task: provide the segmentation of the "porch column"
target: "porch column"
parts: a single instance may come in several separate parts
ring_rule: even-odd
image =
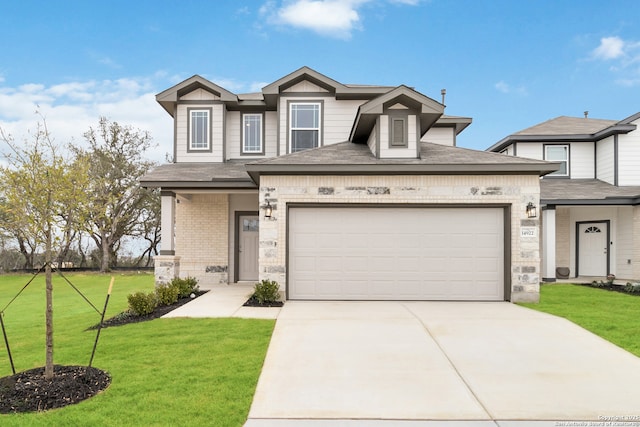
[[[175,235],[174,231],[175,223],[175,210],[176,194],[170,191],[161,191],[161,246],[160,255],[175,255]]]
[[[175,255],[175,239],[174,235],[175,219],[175,210],[176,198],[175,193],[168,191],[161,191],[161,247],[160,254],[154,257],[154,273],[156,286],[169,283],[180,274],[180,257]]]
[[[542,280],[545,282],[556,282],[556,220],[556,213],[555,206],[547,206],[542,211]]]

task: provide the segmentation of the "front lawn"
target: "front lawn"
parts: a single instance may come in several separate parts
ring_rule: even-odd
[[[555,284],[541,286],[540,304],[520,304],[529,308],[563,317],[640,357],[640,297],[606,290],[577,285]]]
[[[270,320],[223,319],[157,319],[153,321],[103,329],[93,365],[110,373],[113,382],[105,392],[79,404],[42,413],[0,415],[0,426],[76,425],[146,425],[150,426],[185,425],[240,426],[245,422],[275,322]],[[87,365],[96,333],[85,329],[99,321],[99,315],[60,278],[54,281],[54,326],[55,364]],[[6,310],[4,318],[17,372],[44,365],[44,279],[39,278]],[[126,309],[126,295],[136,291],[149,291],[153,289],[153,275],[117,275],[106,318]],[[70,274],[70,279],[91,301],[101,311],[111,276],[94,274]],[[0,280],[0,308],[1,310],[30,277],[25,275],[1,275]],[[0,377],[12,374],[3,341],[0,350]]]

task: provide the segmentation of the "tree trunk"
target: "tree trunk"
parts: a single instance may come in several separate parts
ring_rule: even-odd
[[[102,236],[101,242],[102,250],[102,255],[100,271],[102,273],[110,271],[110,267],[111,251],[106,237]]]
[[[52,379],[54,375],[53,349],[53,289],[52,282],[51,259],[51,250],[52,242],[51,231],[50,228],[47,232],[46,240],[45,261],[46,291],[46,351],[45,378],[48,380]]]

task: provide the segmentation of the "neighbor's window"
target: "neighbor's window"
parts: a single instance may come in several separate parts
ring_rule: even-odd
[[[209,149],[210,129],[209,110],[190,110],[189,124],[190,128],[189,137],[189,148],[192,150],[204,150]]]
[[[569,145],[545,145],[545,160],[550,161],[557,162],[561,163],[560,169],[549,175],[558,176],[569,176]]]
[[[262,153],[263,136],[262,135],[262,114],[243,114],[243,137],[242,153]]]
[[[321,135],[320,134],[321,103],[290,103],[290,151],[293,152],[301,151],[306,149],[318,147]]]
[[[391,129],[390,142],[392,147],[407,147],[407,131],[406,120],[403,118],[391,118]]]

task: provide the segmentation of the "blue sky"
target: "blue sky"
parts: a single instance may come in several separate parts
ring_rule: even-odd
[[[305,65],[343,83],[393,85],[405,84],[439,101],[441,88],[447,88],[446,114],[473,117],[473,124],[459,136],[458,146],[483,150],[507,135],[559,115],[581,117],[587,109],[591,118],[622,119],[640,111],[640,11],[635,1],[419,0],[301,0],[171,1],[159,0],[63,1],[4,1],[0,13],[0,128],[20,139],[39,119],[33,112],[39,108],[57,142],[82,141],[82,134],[102,116],[149,131],[159,145],[151,156],[160,162],[171,149],[172,120],[155,101],[154,95],[197,73],[235,93],[251,92]]]

